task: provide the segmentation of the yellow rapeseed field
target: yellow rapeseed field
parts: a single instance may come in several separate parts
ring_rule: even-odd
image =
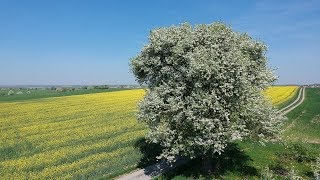
[[[127,91],[112,92],[91,94],[33,100],[22,102],[4,103],[0,103],[0,175],[1,179],[14,179],[77,178],[82,178],[107,176],[111,176],[134,169],[142,156],[134,144],[139,138],[143,137],[146,131],[144,126],[136,121],[135,117],[137,102],[144,96],[144,90],[125,90]]]
[[[299,88],[298,86],[273,86],[271,87],[270,87],[266,90],[265,90],[264,94],[270,99],[273,105],[277,106],[285,102],[293,97],[297,92]]]

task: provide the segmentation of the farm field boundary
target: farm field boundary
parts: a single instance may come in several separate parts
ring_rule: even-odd
[[[304,101],[305,97],[305,87],[301,87],[303,88],[300,88],[298,96],[292,103],[285,107],[280,110],[283,114],[287,114],[288,113],[297,107]]]

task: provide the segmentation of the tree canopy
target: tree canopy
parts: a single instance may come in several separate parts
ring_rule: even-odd
[[[266,54],[267,48],[265,44],[252,38],[248,34],[236,32],[229,27],[222,23],[205,24],[193,26],[185,23],[178,26],[159,28],[151,31],[148,42],[137,56],[131,59],[132,70],[139,83],[148,86],[146,95],[139,105],[138,119],[146,123],[150,129],[147,137],[150,141],[161,144],[164,148],[160,158],[165,158],[170,161],[174,161],[177,156],[186,156],[191,158],[207,156],[217,153],[221,154],[230,142],[247,137],[263,141],[274,139],[278,137],[283,118],[273,107],[269,101],[263,96],[262,91],[277,79],[272,70],[268,67]]]

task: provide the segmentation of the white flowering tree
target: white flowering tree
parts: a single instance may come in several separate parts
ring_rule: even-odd
[[[15,92],[13,90],[9,90],[8,95],[9,96],[13,95]]]
[[[281,126],[282,117],[262,95],[262,91],[277,79],[267,66],[266,47],[263,43],[253,39],[249,35],[235,32],[229,27],[221,23],[193,26],[185,24],[152,30],[148,42],[137,56],[131,59],[132,70],[139,83],[148,86],[146,95],[139,106],[138,119],[146,123],[150,129],[147,139],[155,143],[160,143],[164,148],[162,154],[157,158],[163,158],[173,162],[179,155],[192,158],[199,157],[206,159],[214,154],[221,154],[230,142],[245,138],[251,138],[259,140],[270,140],[276,138]]]

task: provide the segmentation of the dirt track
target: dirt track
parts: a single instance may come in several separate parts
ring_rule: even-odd
[[[296,100],[287,106],[280,110],[280,112],[281,112],[285,115],[297,107],[304,101],[305,97],[305,87],[302,87],[299,92],[299,94]]]

